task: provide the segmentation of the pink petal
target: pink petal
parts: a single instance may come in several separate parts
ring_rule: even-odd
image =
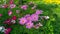
[[[2,15],[3,14],[0,14],[0,18]]]
[[[9,10],[8,13],[9,17],[12,13],[12,11]]]

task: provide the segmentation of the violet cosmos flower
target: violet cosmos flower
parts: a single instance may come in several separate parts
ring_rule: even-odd
[[[26,10],[27,10],[28,6],[27,5],[23,5],[22,7],[21,5],[21,9]]]
[[[43,11],[41,10],[36,10],[36,13],[34,14],[40,15],[38,14],[42,14]]]
[[[25,18],[30,16],[30,14],[28,14],[24,16]]]
[[[38,21],[39,16],[35,14],[32,14],[31,17],[32,17],[32,21]]]
[[[10,33],[12,29],[11,28],[7,28],[4,32],[5,34],[9,34]]]
[[[27,22],[26,18],[23,17],[19,19],[20,21],[18,22],[22,25],[23,25]]]
[[[10,9],[8,12],[9,17],[12,13],[12,11]]]
[[[2,15],[3,14],[0,14],[0,18]]]
[[[14,4],[10,4],[10,8],[15,8],[17,6]]]
[[[32,21],[32,19],[30,15],[31,14],[28,14],[24,17],[28,20],[26,21]]]
[[[31,22],[27,22],[26,24],[26,28],[31,29],[32,28],[34,24],[30,21]]]

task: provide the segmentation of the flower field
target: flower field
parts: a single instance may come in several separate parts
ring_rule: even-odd
[[[0,0],[0,34],[60,34],[60,0]]]

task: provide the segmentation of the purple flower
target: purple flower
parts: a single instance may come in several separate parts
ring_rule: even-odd
[[[32,17],[32,21],[38,21],[39,16],[35,14],[32,14],[31,17]]]
[[[25,18],[30,16],[30,14],[28,14],[24,16]]]
[[[33,23],[31,21],[26,23],[26,28],[31,29],[33,27]]]
[[[10,8],[15,8],[17,6],[14,4],[10,4]]]
[[[37,15],[42,14],[42,10],[36,10],[36,13]]]
[[[20,9],[27,10],[28,5],[27,7],[27,5],[24,5],[20,7],[22,8]]]
[[[9,17],[12,13],[12,11],[10,9],[8,12]]]
[[[30,15],[31,14],[28,14],[24,17],[29,21],[33,20],[32,19]]]
[[[32,21],[31,15],[30,17],[25,18],[29,21]]]
[[[22,25],[23,25],[27,22],[26,18],[23,17],[19,19],[20,21],[18,22]]]

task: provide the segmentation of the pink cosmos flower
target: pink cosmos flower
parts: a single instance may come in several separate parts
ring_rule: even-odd
[[[30,14],[28,14],[24,16],[25,18],[30,16]]]
[[[23,17],[19,19],[20,21],[18,22],[22,25],[23,25],[27,22],[26,18]]]
[[[32,17],[32,21],[38,21],[39,16],[35,14],[32,14],[31,17]]]
[[[11,28],[7,28],[4,32],[5,34],[9,34],[10,33],[12,29]]]
[[[15,8],[17,6],[14,4],[10,4],[10,8]]]
[[[34,14],[40,15],[38,14],[42,14],[42,10],[36,10],[36,13]]]
[[[8,12],[9,17],[12,13],[12,11],[10,9]]]
[[[28,6],[27,5],[23,5],[22,7],[21,5],[21,9],[26,10],[27,10]]]
[[[33,27],[33,23],[31,21],[26,23],[26,28],[31,29]]]
[[[18,10],[16,10],[17,15],[19,13],[21,12]]]
[[[32,21],[31,15],[30,17],[25,18],[29,21]]]
[[[2,15],[3,14],[0,14],[0,18]]]
[[[28,21],[32,21],[32,19],[30,15],[31,14],[27,14],[25,17]]]

